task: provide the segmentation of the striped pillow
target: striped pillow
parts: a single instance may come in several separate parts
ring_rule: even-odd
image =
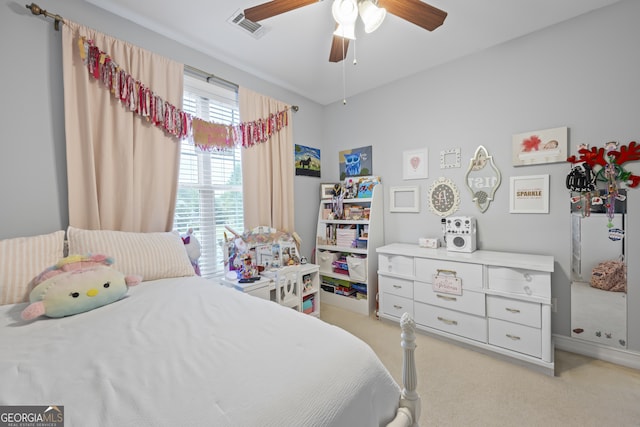
[[[64,255],[64,229],[50,234],[8,239],[0,241],[0,305],[27,302],[33,279],[45,269],[57,263]]]
[[[194,271],[181,238],[177,232],[163,232],[143,233],[103,230],[85,230],[69,226],[67,230],[67,237],[69,249],[69,254],[103,254],[114,258],[113,268],[127,275],[139,275],[146,281],[164,278],[190,276],[194,275]]]

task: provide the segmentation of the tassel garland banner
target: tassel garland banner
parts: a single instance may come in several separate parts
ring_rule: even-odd
[[[235,139],[231,127],[224,125],[210,122],[197,118],[193,118],[192,122],[193,140],[195,145],[204,150],[215,149],[215,148],[220,149],[227,147],[233,146]]]
[[[168,135],[181,139],[192,137],[195,145],[204,150],[219,150],[234,146],[250,147],[256,144],[266,142],[272,135],[288,125],[288,108],[271,115],[267,118],[233,125],[227,125],[210,122],[194,117],[161,98],[141,82],[135,79],[118,65],[109,55],[98,48],[92,40],[81,37],[77,40],[80,56],[92,77],[97,80],[128,110],[147,119],[154,125],[163,129]]]

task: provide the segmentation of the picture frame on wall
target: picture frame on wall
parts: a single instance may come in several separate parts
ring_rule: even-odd
[[[518,176],[510,176],[510,198],[509,213],[535,213],[537,214],[549,213],[549,174],[544,175]]]
[[[559,127],[555,128],[528,132],[512,135],[512,162],[513,166],[521,166],[541,164],[565,162],[567,158],[568,142],[568,127]]]
[[[332,199],[335,193],[334,190],[336,186],[336,185],[340,185],[342,184],[332,183],[321,183],[320,189],[321,195],[321,199]]]
[[[296,176],[302,176],[321,177],[321,170],[320,149],[305,146],[297,144],[295,144],[294,152],[295,168],[295,172]]]
[[[461,168],[461,150],[459,146],[458,147],[440,151],[440,169],[457,168]]]
[[[372,146],[368,146],[340,151],[339,154],[339,160],[340,180],[350,177],[368,176],[372,174]]]
[[[424,179],[428,178],[428,148],[422,148],[420,149],[403,151],[403,180]]]
[[[390,187],[390,212],[411,212],[416,213],[420,212],[420,207],[419,186],[405,186],[401,187]]]

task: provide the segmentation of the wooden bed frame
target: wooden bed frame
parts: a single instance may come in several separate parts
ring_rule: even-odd
[[[416,391],[417,383],[417,375],[414,355],[414,351],[416,347],[415,340],[415,322],[408,313],[404,313],[400,321],[401,331],[401,346],[403,349],[403,362],[402,389],[400,399],[400,405],[395,418],[386,426],[391,427],[417,427],[419,418],[421,413],[421,401],[420,397]]]

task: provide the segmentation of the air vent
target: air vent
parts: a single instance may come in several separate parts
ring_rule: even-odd
[[[229,23],[238,28],[239,28],[248,33],[253,37],[257,39],[261,38],[266,32],[266,28],[260,24],[249,20],[245,18],[243,9],[238,9],[227,21]]]

